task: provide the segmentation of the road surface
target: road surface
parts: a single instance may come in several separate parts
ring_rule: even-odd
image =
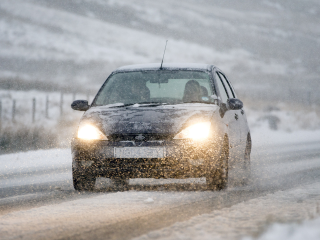
[[[0,161],[4,167],[0,171],[0,239],[130,239],[134,238],[141,239],[211,239],[238,239],[245,236],[258,236],[266,225],[278,221],[300,221],[320,214],[317,208],[320,203],[320,142],[300,143],[262,146],[253,148],[252,157],[252,182],[246,186],[235,186],[231,184],[227,190],[215,192],[205,190],[205,179],[170,180],[136,179],[130,180],[130,191],[119,191],[111,186],[107,179],[98,179],[96,185],[97,191],[80,193],[73,190],[71,178],[71,155],[69,149],[45,150],[0,156]]]

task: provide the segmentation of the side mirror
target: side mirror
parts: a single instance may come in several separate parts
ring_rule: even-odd
[[[83,111],[85,111],[89,109],[88,101],[86,100],[76,100],[71,104],[71,108],[74,110]]]
[[[231,98],[227,100],[227,108],[230,110],[238,110],[243,108],[243,102],[240,100],[236,98]]]

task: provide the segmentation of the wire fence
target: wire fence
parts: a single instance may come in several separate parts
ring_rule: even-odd
[[[2,95],[0,99],[0,131],[4,126],[27,125],[38,124],[44,125],[48,122],[55,122],[63,117],[67,117],[72,118],[75,114],[75,113],[70,106],[73,101],[77,99],[85,99],[89,101],[92,100],[92,96],[88,94],[65,93],[62,92],[58,93],[39,93],[35,95],[33,94],[25,94],[13,93],[8,96]],[[79,115],[76,114],[78,118]]]

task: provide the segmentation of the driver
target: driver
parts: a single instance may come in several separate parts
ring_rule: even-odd
[[[140,80],[134,80],[129,84],[132,86],[129,86],[129,92],[127,92],[128,95],[132,102],[138,103],[141,102],[149,102],[150,100],[150,91],[148,87],[146,85],[146,81],[142,80],[138,79]]]
[[[183,102],[187,102],[200,101],[200,93],[201,95],[200,84],[195,80],[190,80],[186,83],[185,87],[183,99]]]

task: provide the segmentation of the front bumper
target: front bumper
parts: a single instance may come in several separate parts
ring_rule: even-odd
[[[73,170],[84,173],[89,173],[96,176],[107,177],[142,178],[173,178],[196,177],[205,177],[210,170],[217,165],[220,154],[222,144],[218,141],[194,142],[190,140],[153,141],[147,142],[121,141],[117,142],[109,141],[86,141],[74,138],[72,142]],[[142,148],[162,149],[165,155],[160,158],[117,158],[115,152],[115,148]]]

